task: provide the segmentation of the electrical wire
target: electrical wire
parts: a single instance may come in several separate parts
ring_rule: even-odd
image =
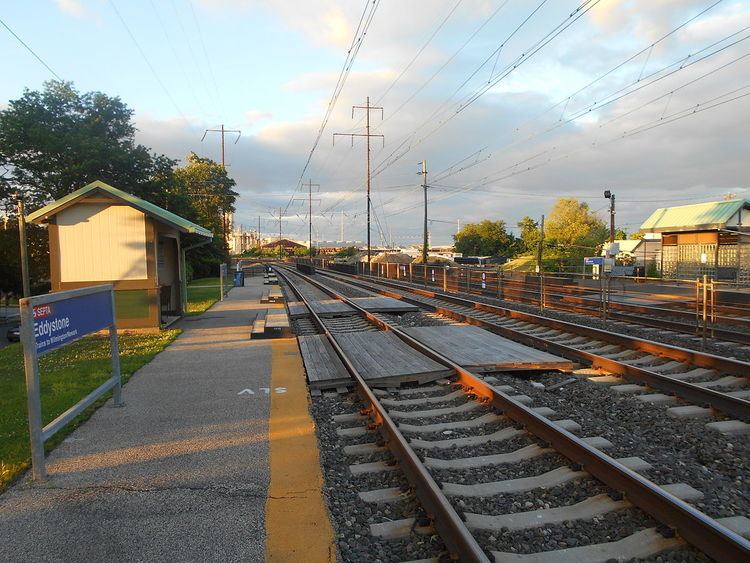
[[[2,24],[10,34],[38,60],[54,77],[61,81],[63,80],[27,43],[26,43],[0,18],[0,24]]]
[[[159,76],[137,40],[117,8],[113,0],[108,0],[110,5],[115,13],[117,17],[135,45],[141,56],[153,75],[155,79],[162,89],[172,104],[185,122],[189,123],[186,117]]]

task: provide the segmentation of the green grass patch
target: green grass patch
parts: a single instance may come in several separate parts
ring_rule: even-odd
[[[208,277],[206,278],[199,278],[192,281],[187,287],[187,314],[192,315],[203,313],[211,307],[215,302],[219,300],[219,277]],[[227,290],[233,286],[233,280],[228,276],[225,280],[225,287]],[[199,287],[201,286],[211,286],[209,287]]]
[[[40,381],[43,424],[47,424],[111,377],[111,360],[108,336],[91,336],[57,350],[40,358]],[[4,490],[15,478],[30,466],[30,455],[26,390],[22,349],[21,344],[12,344],[0,351],[0,492]],[[121,372],[124,384],[134,372],[149,362],[178,336],[180,330],[167,330],[157,333],[139,333],[121,334],[119,340]],[[44,448],[49,451],[85,420],[111,396],[111,391],[103,397],[46,443]]]

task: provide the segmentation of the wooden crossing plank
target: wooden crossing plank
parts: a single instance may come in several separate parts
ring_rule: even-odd
[[[355,310],[341,300],[333,299],[326,299],[324,300],[314,300],[308,302],[311,308],[320,316],[331,316],[345,314],[356,314]]]
[[[451,375],[451,370],[425,356],[407,345],[390,331],[371,332],[334,333],[333,336],[344,352],[365,380],[374,385],[382,384],[395,385],[407,382],[416,382],[420,383],[432,381]]]
[[[404,301],[388,297],[376,297],[367,297],[351,298],[351,301],[369,312],[393,313],[419,311],[418,307]]]
[[[307,316],[310,312],[304,302],[300,301],[287,301],[288,314],[292,319],[303,316]]]
[[[265,322],[264,335],[267,337],[286,337],[293,336],[288,317],[285,312],[280,312],[276,313],[269,313],[266,315]]]
[[[325,335],[310,335],[308,336],[299,336],[298,340],[306,371],[309,385],[313,389],[324,389],[335,388],[342,385],[351,384],[352,380],[350,376]]]
[[[517,370],[544,369],[569,371],[573,367],[570,361],[510,340],[475,326],[467,325],[452,325],[448,326],[439,326],[404,328],[403,330],[421,342],[429,346],[463,367],[485,370]]]

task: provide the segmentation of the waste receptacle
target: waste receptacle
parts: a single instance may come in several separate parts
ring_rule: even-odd
[[[240,270],[235,271],[234,280],[234,286],[237,287],[243,287],[244,285],[244,271]]]

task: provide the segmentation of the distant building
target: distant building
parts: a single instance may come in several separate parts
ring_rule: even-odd
[[[107,283],[114,285],[117,323],[120,328],[156,327],[182,314],[184,299],[184,257],[181,251],[181,233],[189,233],[210,239],[214,237],[210,231],[151,203],[99,181],[95,181],[27,216],[28,222],[48,224],[51,284],[53,292]]]
[[[643,233],[660,233],[662,237],[661,267],[662,277],[674,279],[693,279],[705,275],[724,281],[750,284],[750,200],[738,199],[657,209],[640,227]]]
[[[248,231],[241,228],[239,229],[234,229],[230,234],[228,242],[229,250],[230,254],[237,255],[241,254],[253,248],[257,248],[259,244],[258,234],[252,230]]]
[[[654,238],[632,239],[625,239],[615,240],[614,242],[618,249],[615,259],[627,265],[637,267],[647,267],[651,261],[660,262],[661,252],[661,239],[660,235],[655,235]],[[607,256],[611,244],[607,242],[603,245],[602,256]]]
[[[307,246],[296,242],[289,239],[278,239],[265,244],[260,248],[267,250],[277,250],[280,245],[285,253],[293,253],[296,249],[303,248]]]

